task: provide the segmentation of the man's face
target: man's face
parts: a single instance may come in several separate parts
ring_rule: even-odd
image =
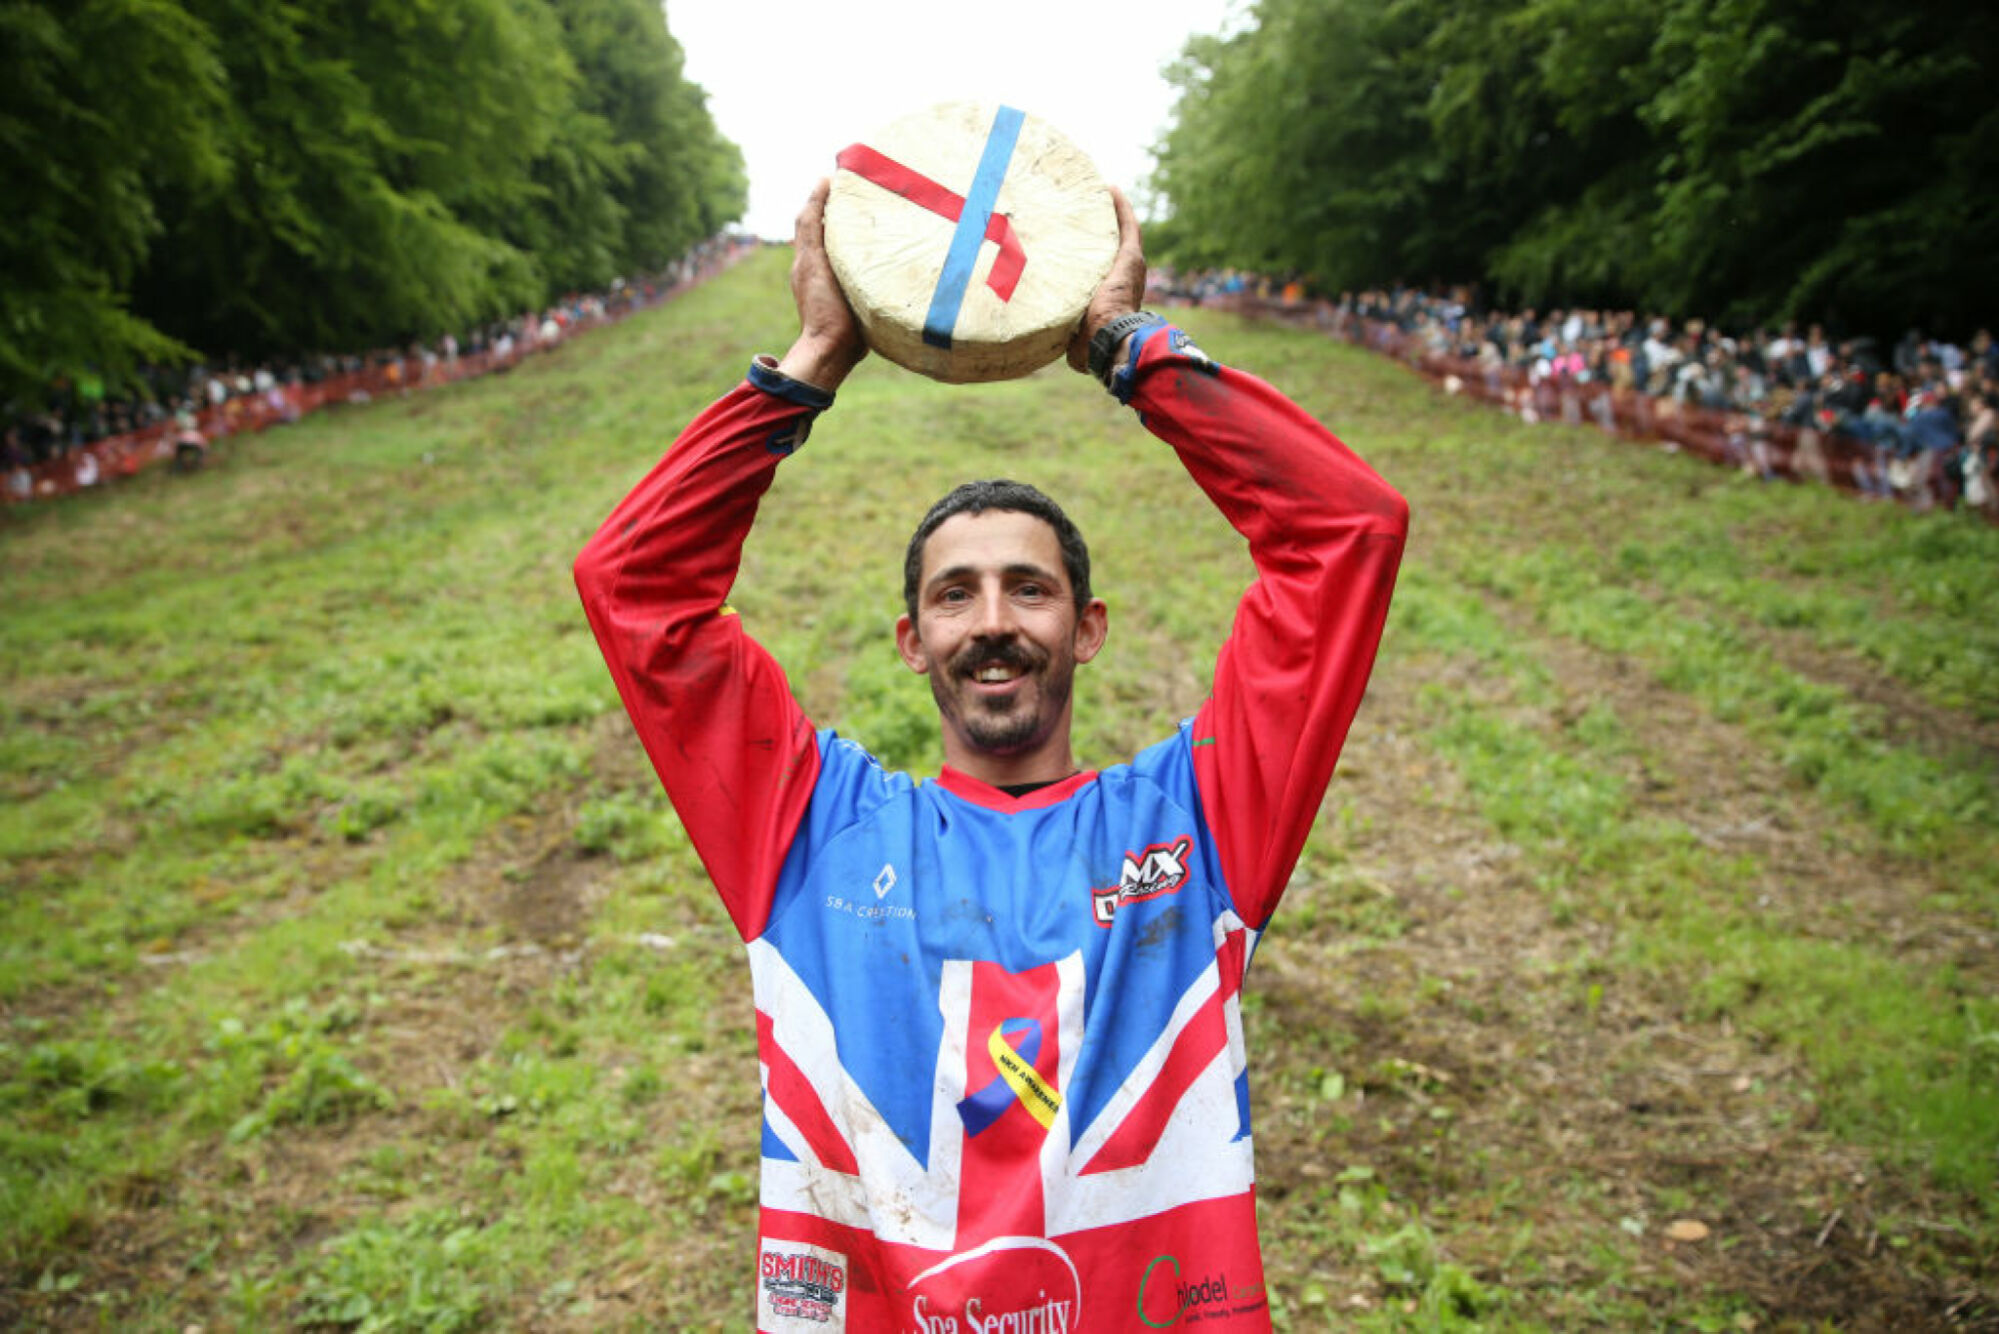
[[[1079,615],[1054,529],[1036,516],[1010,511],[956,514],[937,527],[924,543],[915,621],[904,615],[897,625],[898,648],[911,669],[928,676],[947,732],[947,760],[952,736],[970,752],[996,756],[1024,756],[1055,739],[1066,753],[1074,667],[1093,658],[1104,640],[1106,617],[1102,601],[1092,600]]]

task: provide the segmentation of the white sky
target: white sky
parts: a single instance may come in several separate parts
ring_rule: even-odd
[[[1132,195],[1151,166],[1151,149],[1169,121],[1173,96],[1161,73],[1191,35],[1240,25],[1247,0],[994,0],[981,4],[941,0],[665,0],[669,28],[686,52],[686,76],[705,88],[720,132],[742,147],[750,181],[744,228],[771,239],[789,239],[795,214],[817,178],[832,172],[836,153],[901,116],[935,103],[958,100],[1003,102],[1045,119],[1089,154],[1106,180]]]

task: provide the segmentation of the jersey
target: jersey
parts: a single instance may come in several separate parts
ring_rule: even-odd
[[[576,562],[579,590],[621,696],[749,954],[763,1095],[756,1327],[767,1334],[853,1330],[1032,1332],[1270,1328],[1256,1228],[1250,1104],[1239,998],[1249,960],[1297,859],[1371,670],[1406,532],[1404,501],[1340,442],[1266,383],[1212,362],[1176,328],[1144,330],[1114,384],[1246,539],[1258,571],[1219,656],[1212,694],[1193,719],[1128,762],[1015,797],[947,766],[934,781],[885,770],[857,743],[811,726],[775,664],[724,605],[748,530],[778,462],[801,444],[831,397],[755,364],[748,381],[702,414],[601,528]]]

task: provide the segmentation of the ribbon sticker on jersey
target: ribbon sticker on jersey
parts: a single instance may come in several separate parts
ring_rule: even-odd
[[[1042,1024],[1033,1018],[1009,1018],[990,1032],[986,1049],[997,1071],[994,1079],[960,1102],[959,1109],[969,1135],[978,1135],[1017,1099],[1044,1129],[1051,1129],[1062,1102],[1051,1081],[1042,1077],[1033,1066],[1040,1057]]]
[[[758,1303],[758,1328],[771,1334],[825,1334],[846,1329],[847,1262],[844,1255],[807,1244],[765,1238],[759,1258]]]
[[[1128,904],[1175,893],[1185,884],[1189,876],[1188,864],[1193,846],[1191,837],[1184,835],[1169,842],[1153,844],[1136,854],[1127,853],[1122,864],[1119,882],[1115,885],[1092,890],[1092,909],[1096,924],[1106,927],[1111,925],[1118,910]]]

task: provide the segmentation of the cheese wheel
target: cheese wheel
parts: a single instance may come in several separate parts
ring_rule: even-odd
[[[1060,357],[1116,253],[1119,231],[1109,190],[1086,155],[1046,122],[1013,108],[989,103],[946,103],[904,117],[841,153],[824,213],[827,254],[872,350],[903,367],[951,384],[1022,377]]]

